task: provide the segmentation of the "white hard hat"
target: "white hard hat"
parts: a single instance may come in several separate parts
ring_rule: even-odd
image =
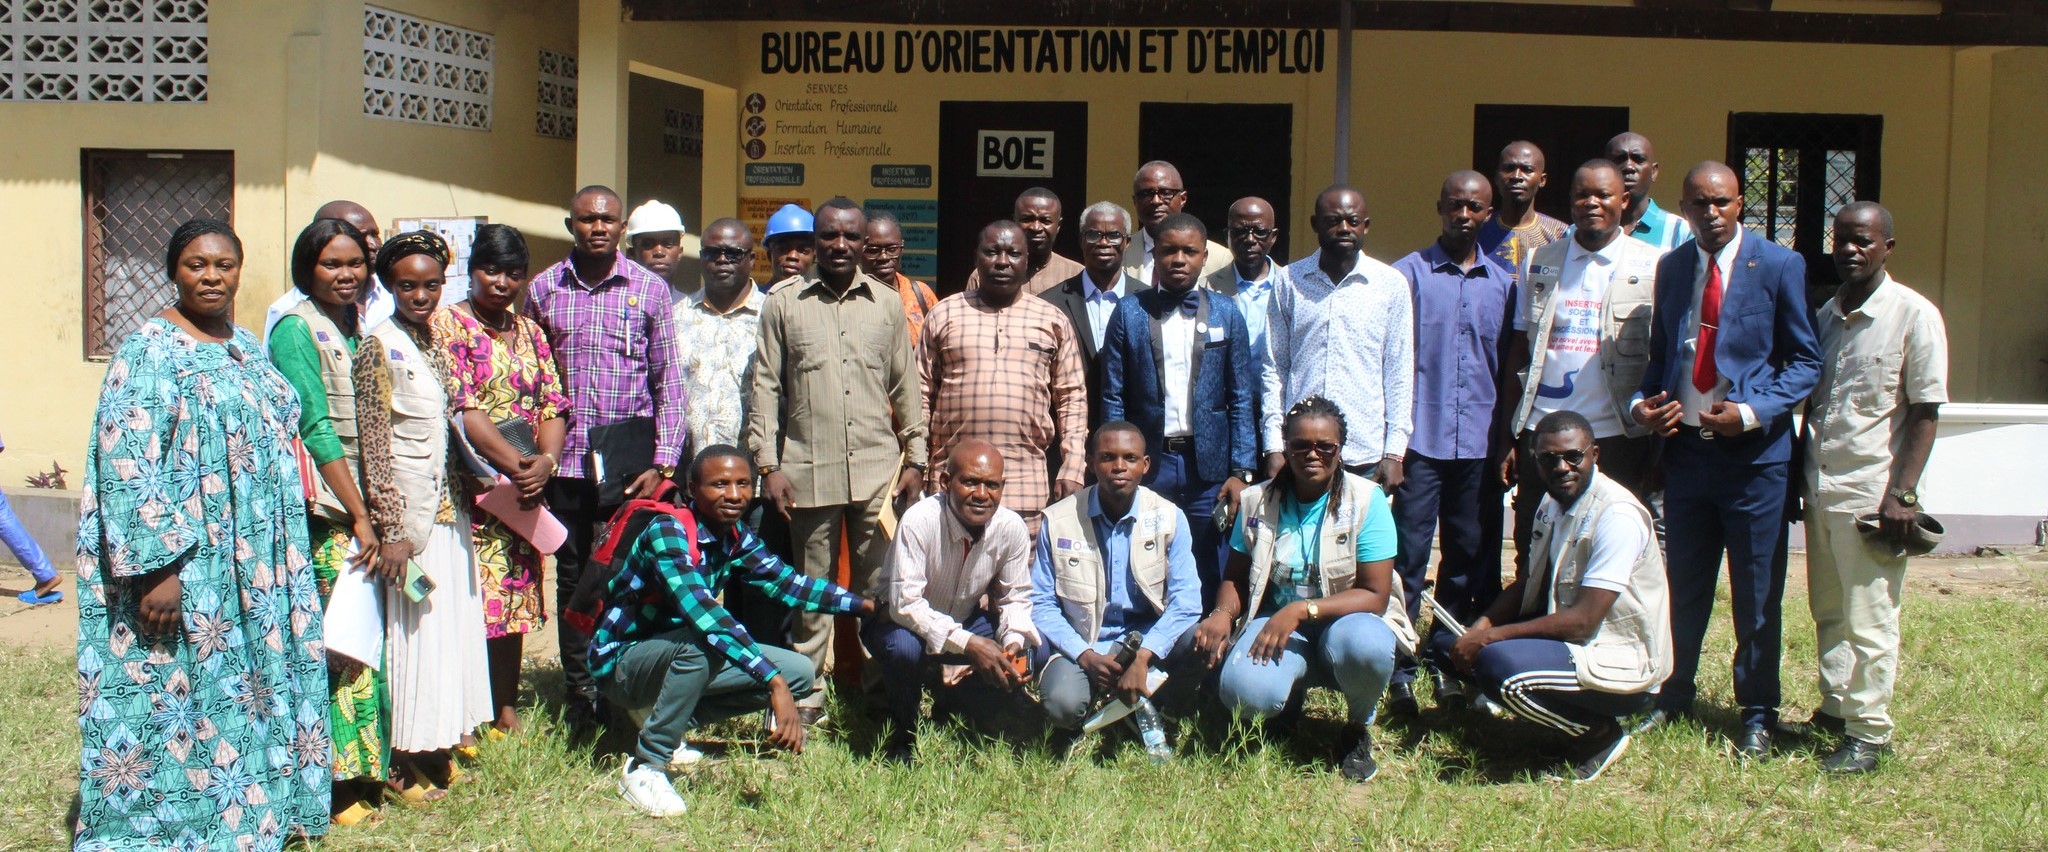
[[[630,241],[638,235],[665,232],[676,232],[680,235],[686,229],[678,211],[669,205],[653,199],[646,202],[631,213],[626,224],[625,238]]]

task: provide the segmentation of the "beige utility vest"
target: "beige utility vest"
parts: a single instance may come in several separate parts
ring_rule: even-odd
[[[430,359],[419,350],[410,334],[388,319],[366,333],[360,347],[379,347],[386,355],[391,376],[390,415],[395,478],[405,504],[404,519],[406,536],[416,549],[425,546],[443,498],[449,489],[447,459],[450,426],[447,414],[448,394]]]
[[[1666,572],[1661,552],[1653,534],[1633,562],[1626,591],[1620,593],[1592,637],[1584,642],[1574,656],[1578,680],[1583,688],[1616,693],[1637,693],[1655,686],[1669,676],[1673,666]],[[1524,618],[1568,609],[1578,600],[1600,519],[1608,512],[1631,512],[1650,530],[1651,516],[1631,492],[1596,471],[1592,483],[1568,513],[1540,513],[1532,535],[1532,547],[1542,562],[1530,573],[1519,612]],[[1555,565],[1549,564],[1554,536],[1567,536]],[[1538,600],[1545,571],[1552,578],[1549,600]],[[1547,495],[1543,503],[1555,503]]]
[[[299,304],[285,315],[298,317],[306,323],[319,358],[320,375],[326,397],[332,428],[341,443],[350,475],[356,478],[360,489],[358,426],[356,415],[356,396],[352,373],[353,355],[342,332],[310,299]],[[331,521],[347,523],[353,520],[323,478],[316,474],[313,478],[314,499],[308,510],[313,514]]]
[[[1318,564],[1315,573],[1320,598],[1349,590],[1357,585],[1356,544],[1367,520],[1368,490],[1377,490],[1380,486],[1348,472],[1343,474],[1342,496],[1334,517],[1325,514],[1318,527]],[[1240,495],[1239,517],[1245,518],[1246,543],[1250,551],[1249,597],[1245,602],[1245,623],[1256,617],[1277,560],[1274,553],[1280,537],[1280,516],[1284,495],[1269,501],[1264,498],[1271,481],[1246,488]],[[1395,635],[1397,648],[1413,656],[1419,637],[1407,618],[1404,591],[1398,572],[1392,578],[1388,603],[1381,617]]]
[[[1044,517],[1055,578],[1055,593],[1067,620],[1091,645],[1100,632],[1108,593],[1106,561],[1088,508],[1097,486],[1090,486],[1047,508]],[[1128,568],[1144,599],[1159,615],[1166,612],[1166,584],[1169,568],[1168,555],[1177,526],[1173,505],[1148,488],[1140,488],[1135,502],[1136,516],[1131,532]]]
[[[1622,236],[1617,265],[1604,296],[1601,338],[1596,362],[1612,404],[1628,437],[1648,436],[1650,429],[1636,422],[1630,413],[1630,402],[1640,386],[1649,362],[1657,264],[1663,254],[1655,247],[1634,237]],[[1568,252],[1575,241],[1563,238],[1538,248],[1530,256],[1520,282],[1528,292],[1530,325],[1527,333],[1532,357],[1523,375],[1523,392],[1512,423],[1518,431],[1528,423],[1547,358],[1548,342],[1556,313],[1556,296]]]

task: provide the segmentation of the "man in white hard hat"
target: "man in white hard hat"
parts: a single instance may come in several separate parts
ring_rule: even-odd
[[[634,210],[627,220],[626,235],[629,257],[668,282],[673,302],[679,303],[700,290],[700,280],[693,270],[682,270],[680,262],[683,258],[682,239],[686,229],[679,213],[674,207],[657,200],[649,200]]]

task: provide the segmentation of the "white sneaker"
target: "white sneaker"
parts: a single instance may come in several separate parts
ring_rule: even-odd
[[[622,795],[628,802],[649,816],[659,818],[684,814],[688,805],[677,792],[667,776],[660,768],[629,759],[625,761],[619,785]]]
[[[693,766],[705,760],[707,756],[702,752],[685,744],[677,749],[672,755],[669,762],[669,767],[672,771]]]

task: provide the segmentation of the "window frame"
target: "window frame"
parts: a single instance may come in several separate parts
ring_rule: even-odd
[[[1730,112],[1727,121],[1727,162],[1735,172],[1746,197],[1749,148],[1768,148],[1775,163],[1778,150],[1797,150],[1800,161],[1794,183],[1793,249],[1807,260],[1808,299],[1832,294],[1839,281],[1831,262],[1832,246],[1827,245],[1826,158],[1828,150],[1854,150],[1856,158],[1852,200],[1879,201],[1881,189],[1883,128],[1885,118],[1880,114]],[[1773,241],[1768,226],[1776,210],[1765,211],[1766,231],[1753,236]],[[1745,214],[1751,212],[1745,199]]]
[[[106,286],[107,280],[102,208],[105,201],[104,164],[117,161],[177,160],[218,162],[225,166],[228,190],[227,196],[228,224],[233,228],[235,212],[235,182],[234,151],[217,149],[169,149],[81,148],[80,154],[81,226],[81,294],[82,354],[88,362],[107,362],[120,343],[105,333],[107,302]]]

